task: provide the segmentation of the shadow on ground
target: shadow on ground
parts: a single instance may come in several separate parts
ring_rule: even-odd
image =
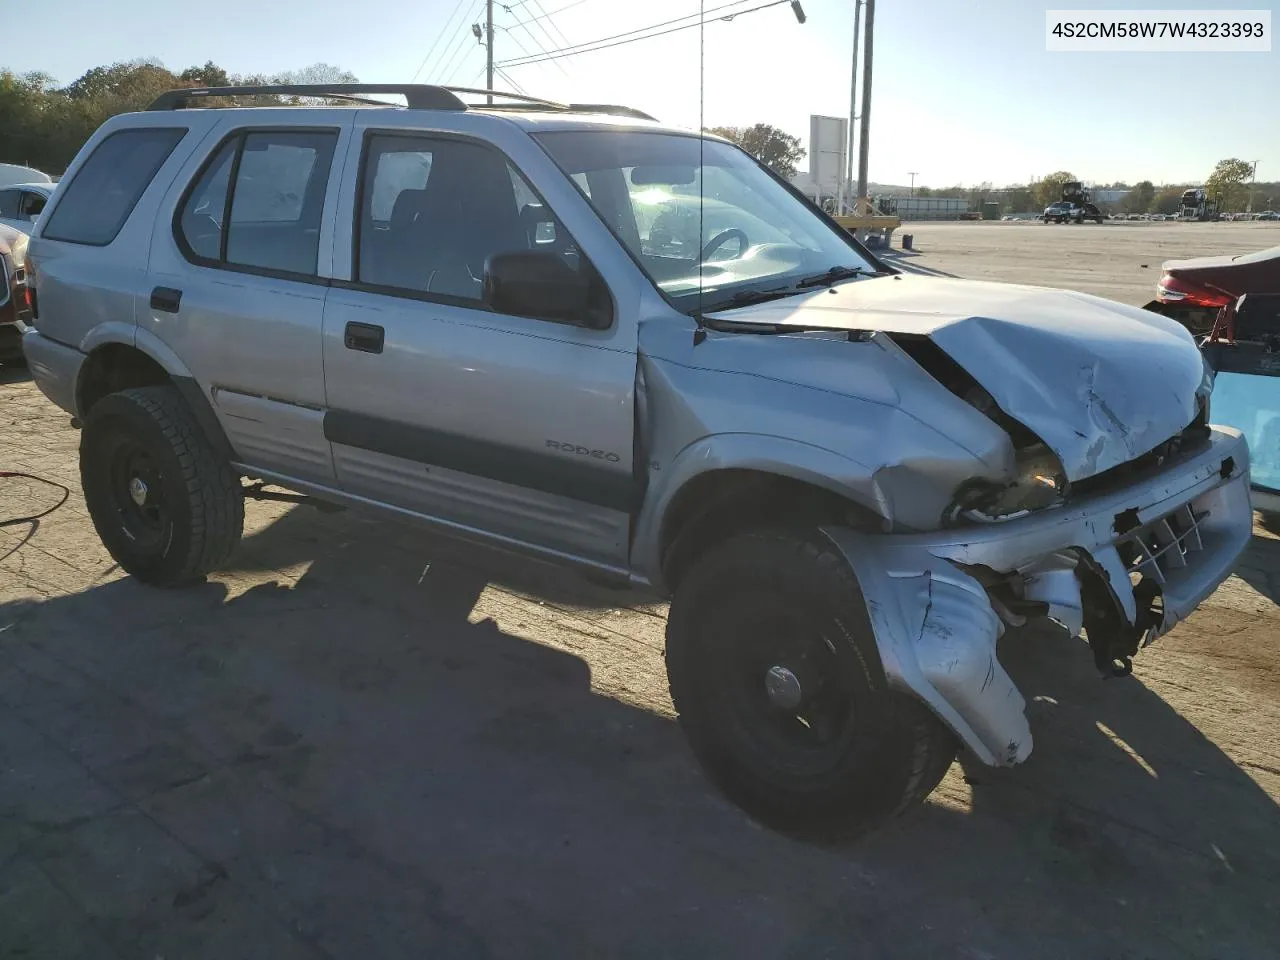
[[[1280,538],[1254,535],[1236,570],[1238,576],[1245,581],[1260,594],[1275,603],[1280,604],[1280,585],[1277,581],[1277,571],[1280,571]]]
[[[0,385],[5,385],[17,383],[24,383],[32,379],[29,371],[26,366],[22,364],[0,363]]]
[[[0,807],[10,825],[0,839],[0,947],[16,928],[39,944],[44,914],[22,899],[14,870],[34,868],[84,911],[76,923],[123,956],[536,957],[1270,957],[1280,934],[1280,821],[1273,801],[1213,744],[1138,680],[1100,681],[1084,648],[1049,630],[1009,637],[1003,654],[1027,698],[1038,747],[1026,766],[1008,772],[956,766],[928,807],[858,844],[821,849],[764,832],[707,789],[670,718],[602,694],[592,681],[621,661],[638,689],[662,685],[660,651],[560,611],[608,611],[628,598],[560,571],[447,543],[388,523],[297,508],[245,541],[226,580],[183,592],[154,592],[126,578],[0,617],[18,627],[0,635],[0,716],[91,770],[89,779],[41,777],[42,751],[8,751]],[[253,584],[255,573],[309,564],[297,580]]]

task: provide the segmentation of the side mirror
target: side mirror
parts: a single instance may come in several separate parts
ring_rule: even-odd
[[[609,316],[593,306],[592,284],[589,279],[573,269],[558,255],[549,251],[525,250],[493,254],[487,260],[484,271],[482,301],[496,312],[578,325],[601,330],[609,325]]]

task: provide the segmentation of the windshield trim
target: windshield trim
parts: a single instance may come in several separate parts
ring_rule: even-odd
[[[796,199],[881,275],[889,275],[901,272],[879,259],[850,232],[841,228],[834,219],[785,179],[734,143],[719,137],[703,135],[690,131],[642,129],[626,131],[646,135],[697,139],[724,145],[738,151]],[[549,130],[529,135],[586,203],[592,214],[601,223],[636,266],[655,291],[677,312],[698,319],[701,313],[728,309],[723,295],[716,302],[705,296],[698,298],[699,302],[687,307],[678,302],[676,297],[664,290],[642,261],[584,192],[570,172],[565,169],[543,141],[544,136],[568,132],[589,132],[607,136],[609,131]],[[760,278],[760,285],[766,288],[768,284],[777,282],[778,277]],[[751,291],[752,286],[738,286],[732,293]],[[800,288],[796,293],[809,292]]]

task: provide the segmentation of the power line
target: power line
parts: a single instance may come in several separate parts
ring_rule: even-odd
[[[534,21],[526,21],[525,23],[513,25],[522,27],[528,36],[530,40],[538,50],[540,55],[544,55],[549,52],[530,28],[527,24]],[[553,61],[553,65],[556,66],[560,73],[568,78],[568,73],[558,61]],[[511,29],[507,27],[507,33],[510,38],[515,40],[515,36]],[[552,47],[554,48],[556,42],[552,39]],[[537,56],[530,54],[525,54],[528,56]]]
[[[519,93],[528,95],[528,91],[517,81],[507,73],[495,66],[495,73],[505,80]]]
[[[525,24],[524,28],[529,35],[545,53],[552,53],[557,48],[557,44],[569,45],[569,41],[566,39],[559,41],[555,39],[543,24],[540,19],[529,20],[529,23],[534,24],[538,29],[546,38],[552,49],[550,51],[543,48],[541,41],[535,36],[531,27]],[[538,0],[527,0],[527,2],[536,3]],[[561,69],[563,73],[563,67]]]
[[[530,0],[533,10],[538,11],[540,15],[534,19],[539,22],[545,19],[547,26],[551,28],[560,39],[559,42],[569,46],[571,42],[565,34],[560,30],[556,21],[552,18],[553,14],[547,13],[541,4],[541,0]]]
[[[656,32],[646,33],[654,28],[676,23],[690,18],[683,17],[619,34],[551,51],[546,55],[530,59],[522,58],[512,58],[501,62],[503,66],[519,66],[597,51],[624,44],[654,38],[682,30],[700,27],[706,21],[700,20]],[[738,16],[790,2],[792,0],[773,0],[758,6],[734,11],[731,15],[715,19],[728,20]],[[706,13],[713,13],[738,4],[734,3],[710,9]],[[633,36],[642,32],[644,36]],[[739,4],[746,0],[738,0]]]
[[[441,40],[448,32],[450,24],[462,9],[466,0],[458,0],[458,2],[444,23],[441,29],[437,34],[435,40],[424,56],[422,61],[412,77],[410,82],[416,82],[417,78],[425,67],[431,56],[439,45]]]
[[[440,59],[439,63],[443,65],[438,71],[433,69],[429,75],[435,74],[439,82],[447,82],[453,71],[459,63],[459,54],[465,54],[468,42],[472,35],[471,31],[467,29],[468,23],[478,15],[484,4],[482,0],[472,8],[474,12],[463,20],[459,26],[457,35]]]
[[[575,1],[553,11],[543,13],[537,16],[531,17],[514,25],[522,25],[554,16],[565,11],[581,5],[589,1],[587,0],[573,0]],[[512,7],[517,5],[503,5],[507,12],[511,12]]]

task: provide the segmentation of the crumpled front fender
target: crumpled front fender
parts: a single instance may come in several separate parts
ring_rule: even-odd
[[[996,658],[996,642],[1003,628],[981,584],[946,560],[931,557],[926,568],[914,569],[897,566],[887,552],[877,548],[877,538],[845,528],[823,528],[823,532],[842,553],[859,582],[889,685],[919,697],[987,765],[1011,765],[1027,759],[1033,747],[1023,697]]]

